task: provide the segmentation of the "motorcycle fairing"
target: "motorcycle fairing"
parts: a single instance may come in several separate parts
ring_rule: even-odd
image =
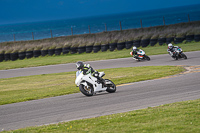
[[[97,78],[94,77],[90,74],[86,75],[85,74],[82,78],[82,81],[84,82],[79,83],[87,86],[88,86],[88,83],[86,82],[88,82],[93,85],[94,91],[95,92],[106,91],[107,87],[103,87],[102,89],[102,84],[97,82]]]

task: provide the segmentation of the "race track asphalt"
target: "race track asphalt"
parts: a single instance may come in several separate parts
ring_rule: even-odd
[[[200,50],[195,52],[185,52],[189,59],[185,60],[182,59],[177,61],[172,59],[168,54],[151,56],[150,55],[151,61],[147,61],[137,62],[129,58],[107,60],[97,61],[92,61],[88,62],[96,69],[123,67],[149,66],[166,65],[182,65],[187,66],[188,71],[184,73],[164,78],[133,83],[117,86],[117,92],[110,94],[105,92],[97,94],[91,97],[87,97],[80,93],[73,94],[48,98],[43,99],[5,105],[0,105],[0,131],[7,130],[23,128],[28,126],[32,126],[48,124],[87,118],[95,117],[134,110],[166,104],[180,101],[191,100],[200,98],[200,84],[199,80],[200,76]],[[76,71],[74,62],[69,64],[55,65],[40,67],[25,68],[21,69],[3,70],[0,71],[1,78],[7,78],[12,77],[33,75],[53,73],[72,71]]]
[[[145,66],[149,66],[168,65],[199,65],[200,55],[200,51],[196,51],[194,52],[187,52],[186,55],[188,56],[188,60],[179,60],[177,61],[172,59],[168,54],[160,55],[154,55],[149,57],[151,57],[151,61],[144,61],[138,62],[134,60],[130,57],[131,58],[123,58],[107,60],[95,61],[84,62],[87,63],[89,63],[95,69],[115,68],[124,67],[130,67]],[[36,75],[44,74],[57,73],[63,72],[76,71],[76,68],[75,63],[67,63],[69,64],[52,65],[36,67],[25,68],[15,69],[4,70],[0,70],[0,78],[7,78],[23,76]]]

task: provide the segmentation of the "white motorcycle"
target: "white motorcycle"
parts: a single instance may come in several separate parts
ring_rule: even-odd
[[[150,61],[150,57],[146,55],[144,51],[140,49],[139,50],[137,53],[139,55],[138,58],[133,57],[133,59],[138,61],[145,60]],[[133,55],[133,52],[131,50],[130,55],[134,56]]]
[[[106,91],[110,93],[114,93],[116,90],[116,86],[111,80],[107,79],[105,79],[105,85],[97,80],[97,78],[93,77],[90,73],[86,75],[84,75],[82,71],[77,71],[76,74],[76,78],[75,83],[79,88],[82,93],[87,96],[92,96],[97,93],[100,92]],[[103,72],[99,72],[99,77],[102,77],[106,74]]]

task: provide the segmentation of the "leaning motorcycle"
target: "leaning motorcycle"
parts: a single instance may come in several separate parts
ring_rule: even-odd
[[[182,58],[187,59],[187,57],[183,52],[181,48],[179,47],[180,48],[175,48],[173,54],[172,52],[173,55],[171,57],[176,60],[181,59]]]
[[[82,71],[77,71],[76,74],[76,78],[75,83],[79,88],[79,89],[84,95],[88,96],[92,96],[97,93],[99,92],[103,92],[106,91],[110,93],[114,93],[116,90],[116,86],[111,80],[107,79],[106,78],[104,84],[98,81],[98,79],[90,74],[90,73],[86,75],[84,75]],[[99,77],[102,77],[106,74],[103,72],[99,72]]]
[[[146,55],[144,51],[140,49],[137,53],[138,55],[138,56],[137,60],[134,56],[133,58],[133,59],[138,61],[145,60],[150,61],[150,57]],[[131,50],[130,55],[132,55],[133,57],[133,52]]]

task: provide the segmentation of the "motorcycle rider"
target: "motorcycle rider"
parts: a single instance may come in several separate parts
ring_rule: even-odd
[[[139,57],[137,56],[139,56],[137,52],[140,50],[136,48],[138,47],[134,46],[133,45],[132,52],[132,53],[134,57],[132,58],[135,58],[137,61]]]
[[[174,54],[175,49],[181,48],[177,46],[174,46],[170,43],[169,42],[167,51],[169,54],[170,55],[173,57],[175,57],[175,52]]]
[[[85,64],[81,61],[79,61],[76,63],[76,67],[79,71],[83,71],[83,74],[86,75],[90,73],[91,73],[92,76],[96,77],[98,82],[103,83],[104,86],[105,84],[105,80],[103,78],[99,77],[99,75],[98,71],[94,70],[90,65],[91,64]]]

